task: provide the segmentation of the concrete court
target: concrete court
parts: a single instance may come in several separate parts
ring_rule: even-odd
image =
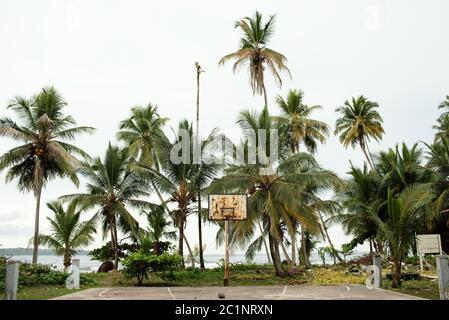
[[[218,293],[224,293],[226,298],[221,300],[239,300],[243,299],[254,300],[316,300],[320,299],[327,300],[424,300],[421,298],[383,289],[371,290],[361,285],[336,285],[332,286],[270,286],[202,287],[124,287],[102,288],[93,288],[54,298],[54,300],[192,300],[196,299],[201,300],[218,300]]]

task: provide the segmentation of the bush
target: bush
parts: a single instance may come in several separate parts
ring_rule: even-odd
[[[37,264],[30,264],[24,263],[20,264],[19,271],[19,282],[18,286],[21,287],[35,286],[42,285],[64,285],[67,278],[68,274],[53,269],[53,267],[49,265]],[[6,270],[6,258],[0,258],[0,290],[5,290]]]
[[[421,278],[419,273],[401,273],[401,280],[404,281],[416,280],[420,280],[420,278]],[[386,275],[386,279],[391,280],[392,280],[392,275],[391,273],[387,273]]]
[[[111,242],[109,240],[106,244],[99,248],[94,249],[88,253],[88,256],[95,260],[103,262],[108,261],[113,261],[115,257],[114,252],[112,248]],[[119,252],[119,260],[123,259],[127,257],[129,253],[135,252],[140,248],[135,244],[122,243],[124,244],[119,244],[118,250]]]
[[[162,278],[170,278],[173,272],[180,269],[182,261],[182,258],[177,254],[170,254],[166,252],[158,256],[150,254],[145,254],[142,250],[129,255],[123,262],[124,270],[124,275],[129,278],[133,278],[136,277],[138,281],[138,285],[142,285],[144,279],[148,279],[149,273],[152,272],[160,272]]]

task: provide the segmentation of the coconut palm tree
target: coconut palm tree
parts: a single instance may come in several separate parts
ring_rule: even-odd
[[[444,101],[442,101],[438,107],[440,109],[446,109],[440,116],[440,117],[444,117],[449,115],[449,95],[446,95],[446,97]]]
[[[210,188],[210,192],[244,193],[249,194],[248,205],[248,218],[244,222],[240,222],[234,226],[233,230],[235,241],[239,242],[239,247],[246,247],[256,233],[258,220],[262,222],[264,233],[268,236],[269,250],[277,275],[282,275],[279,246],[284,237],[283,228],[290,236],[295,230],[292,220],[306,227],[310,234],[320,234],[320,224],[315,205],[318,200],[316,195],[312,196],[308,194],[307,185],[310,181],[321,180],[322,185],[332,186],[338,179],[334,174],[320,168],[309,154],[300,153],[293,155],[279,165],[275,174],[269,175],[261,174],[257,165],[234,166],[226,169],[223,177],[214,181]],[[250,246],[251,250],[260,248],[263,242],[260,237]],[[249,257],[253,254],[246,252]]]
[[[260,169],[265,167],[266,163],[261,163],[260,158],[254,164],[232,165],[225,171],[225,176],[213,182],[209,192],[240,192],[249,194],[249,207],[248,220],[235,226],[234,230],[237,234],[235,238],[241,248],[247,247],[255,233],[259,222],[262,226],[261,236],[268,236],[268,247],[278,275],[283,273],[280,263],[279,247],[286,252],[279,242],[285,239],[283,232],[287,232],[291,239],[292,247],[295,247],[296,227],[299,223],[306,227],[310,233],[314,234],[320,230],[318,218],[318,203],[322,200],[316,195],[321,191],[335,185],[339,179],[334,174],[319,167],[311,154],[297,153],[284,158],[280,157],[277,168],[273,168],[273,173],[269,174]],[[261,112],[252,112],[247,110],[240,113],[238,121],[248,145],[252,145],[256,147],[255,153],[268,157],[275,152],[276,144],[281,148],[286,144],[285,136],[281,130],[277,141],[272,141],[269,131],[279,129],[282,125],[282,119],[270,116],[268,108],[264,107]],[[261,247],[263,238],[259,237],[250,244],[251,251],[247,254],[251,256],[253,250]],[[282,197],[293,198],[289,200]],[[317,188],[311,188],[312,184]]]
[[[186,238],[184,232],[186,226],[187,218],[192,212],[193,209],[192,204],[198,201],[198,186],[204,187],[216,174],[219,167],[215,164],[207,164],[203,161],[199,164],[193,163],[193,147],[191,142],[193,137],[192,125],[186,119],[179,123],[174,142],[166,141],[161,148],[160,158],[161,164],[161,170],[160,172],[151,167],[141,164],[134,169],[147,178],[153,185],[164,193],[170,195],[168,202],[176,203],[177,208],[171,211],[173,221],[179,232],[178,237],[178,252],[183,258],[183,249]],[[201,144],[203,151],[208,142],[213,140],[213,132],[206,141]],[[194,267],[193,253],[186,240],[189,251],[192,267]],[[178,161],[174,161],[173,157],[175,153],[183,158]],[[180,152],[176,152],[178,146],[182,146]]]
[[[159,249],[162,239],[176,240],[176,231],[170,230],[172,226],[172,222],[166,220],[165,209],[163,205],[153,205],[151,210],[142,212],[147,216],[148,226],[144,233],[146,235],[147,235],[152,242],[153,249],[153,253],[157,255],[159,254]]]
[[[169,119],[161,117],[158,113],[157,107],[149,103],[146,107],[138,106],[131,108],[131,115],[126,119],[120,122],[120,131],[117,132],[117,138],[127,144],[130,156],[140,162],[145,164],[146,166],[159,168],[158,151],[158,145],[166,139],[165,135],[162,129]]]
[[[148,190],[150,186],[137,174],[131,171],[129,167],[130,158],[128,149],[120,149],[119,147],[109,144],[103,160],[98,157],[86,164],[77,171],[88,180],[87,187],[87,193],[79,193],[62,196],[60,199],[64,201],[70,201],[75,200],[79,203],[81,210],[98,209],[93,219],[101,221],[104,236],[110,233],[112,248],[114,252],[114,267],[116,271],[118,267],[119,254],[118,227],[124,233],[137,234],[138,228],[138,223],[129,211],[129,208],[141,209],[149,206],[149,203],[139,199],[150,196]]]
[[[436,130],[435,137],[435,141],[438,141],[442,139],[443,138],[449,138],[449,116],[444,116],[437,119],[437,124],[433,126],[433,129]]]
[[[286,130],[289,134],[290,145],[292,152],[298,152],[301,144],[303,144],[309,152],[316,152],[318,142],[324,143],[329,133],[329,126],[325,123],[321,121],[309,118],[313,111],[321,109],[320,105],[308,106],[302,103],[304,94],[302,91],[294,90],[290,90],[285,100],[279,94],[276,100],[278,105],[282,112],[282,116],[286,119],[285,123],[287,127]]]
[[[403,142],[400,148],[398,144],[394,148],[390,148],[386,151],[379,152],[376,165],[377,169],[383,178],[381,188],[384,188],[385,191],[389,188],[395,193],[402,191],[408,186],[415,184],[424,183],[428,182],[430,177],[430,172],[423,165],[423,153],[416,143],[409,147]]]
[[[432,176],[430,180],[431,189],[429,191],[429,196],[431,200],[431,215],[429,215],[429,224],[432,228],[442,222],[449,226],[449,183],[447,178],[449,175],[449,138],[442,138],[440,141],[430,145],[426,144],[428,151],[428,161],[426,165],[427,168],[432,171]]]
[[[351,101],[346,100],[343,106],[337,108],[336,112],[340,114],[340,118],[337,119],[334,134],[339,136],[340,141],[345,148],[350,145],[354,147],[358,144],[362,150],[368,163],[374,171],[374,164],[369,151],[368,143],[371,138],[379,141],[384,133],[382,125],[383,120],[379,113],[375,109],[379,107],[377,103],[370,101],[365,96],[360,96],[357,98],[352,97]]]
[[[33,191],[36,199],[33,252],[32,262],[37,264],[40,206],[41,196],[47,182],[56,177],[62,178],[67,177],[78,187],[78,181],[75,171],[80,162],[73,155],[88,156],[83,150],[67,142],[74,140],[77,135],[84,133],[92,133],[94,129],[90,127],[77,127],[74,119],[64,114],[64,108],[68,105],[53,86],[45,89],[28,99],[23,97],[14,97],[7,109],[12,109],[19,119],[19,123],[8,117],[0,118],[0,136],[9,138],[21,144],[8,151],[0,157],[0,172],[9,168],[5,178],[7,182],[17,179],[17,187],[23,191]]]
[[[317,251],[318,255],[320,258],[322,262],[322,266],[325,267],[326,267],[326,258],[327,252],[326,248],[328,247],[319,247]]]
[[[410,187],[395,196],[391,190],[388,191],[387,198],[387,207],[388,217],[384,222],[376,215],[371,216],[379,228],[379,232],[385,239],[393,262],[392,269],[392,287],[397,288],[401,283],[401,278],[402,262],[409,252],[415,239],[414,235],[423,230],[424,224],[417,222],[417,218],[416,213],[421,205],[423,200],[426,201],[426,189],[421,187]]]
[[[63,256],[63,263],[66,270],[71,264],[72,257],[80,250],[94,240],[95,228],[95,224],[93,220],[90,220],[82,222],[80,220],[81,211],[77,209],[76,201],[69,204],[66,211],[60,201],[53,202],[47,203],[47,207],[53,212],[54,216],[53,218],[46,217],[51,227],[51,234],[47,235],[39,234],[37,239],[39,244],[53,249],[56,255]],[[34,241],[32,238],[29,242]]]
[[[376,224],[372,217],[378,214],[379,206],[385,201],[378,194],[381,182],[380,177],[367,169],[366,164],[362,169],[354,167],[351,163],[351,169],[349,173],[350,177],[346,182],[345,185],[340,192],[336,194],[336,200],[340,203],[344,210],[338,214],[330,217],[327,222],[334,223],[341,223],[346,234],[352,234],[353,238],[352,243],[354,247],[358,244],[362,244],[366,241],[369,241],[370,249],[372,253],[372,245],[378,252],[379,244],[377,240],[377,233],[378,229]]]
[[[262,21],[262,14],[257,11],[253,17],[247,17],[235,22],[235,28],[239,28],[242,33],[240,40],[240,46],[237,51],[223,57],[219,62],[220,66],[231,60],[236,60],[233,67],[233,72],[236,72],[246,65],[248,65],[248,69],[250,76],[250,83],[253,93],[264,96],[265,107],[267,105],[267,94],[264,79],[265,69],[268,68],[274,77],[279,86],[282,87],[282,80],[280,74],[283,70],[291,76],[289,70],[286,65],[287,60],[284,55],[267,47],[268,44],[274,32],[275,15],[270,16],[269,20],[264,25]]]

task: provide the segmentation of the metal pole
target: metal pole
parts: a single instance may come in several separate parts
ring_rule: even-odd
[[[229,244],[229,221],[226,220],[225,223],[225,247],[224,266],[224,286],[228,286],[229,284],[229,250],[228,252]]]

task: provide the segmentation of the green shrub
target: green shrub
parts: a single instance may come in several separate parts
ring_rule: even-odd
[[[157,258],[156,256],[148,255],[141,252],[136,252],[131,254],[123,260],[124,274],[127,278],[132,278],[136,277],[138,281],[138,285],[141,285],[143,282],[143,278],[148,279],[148,275],[151,269],[151,266]]]
[[[405,273],[401,273],[401,280],[405,281],[416,280],[420,280],[420,274],[415,272],[409,272]],[[386,275],[386,279],[391,280],[392,280],[392,275],[391,273],[387,273]]]
[[[179,270],[183,259],[177,254],[170,254],[166,252],[158,256],[150,254],[146,254],[141,251],[139,251],[129,255],[123,262],[124,270],[124,275],[128,278],[132,278],[137,277],[138,285],[142,285],[144,279],[148,279],[149,273],[152,272],[159,272],[161,277],[167,279],[171,278],[173,271]]]
[[[38,264],[32,264],[24,263],[20,264],[19,271],[19,280],[18,287],[26,287],[42,285],[64,285],[67,278],[69,274],[59,271],[55,270],[52,266],[48,265]],[[0,258],[0,290],[5,290],[6,270],[6,258]]]

